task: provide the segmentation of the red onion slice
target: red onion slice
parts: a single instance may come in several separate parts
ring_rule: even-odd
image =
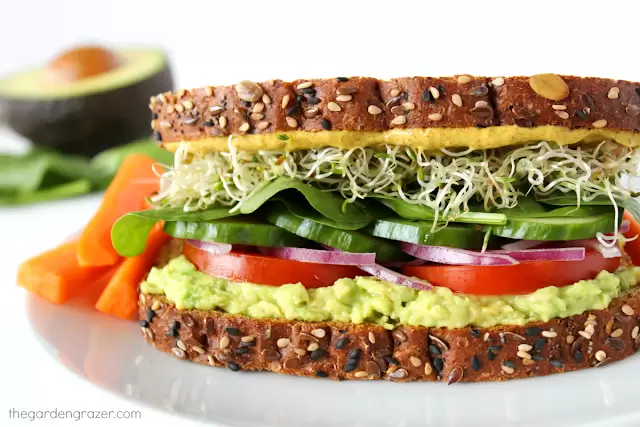
[[[232,245],[227,243],[218,243],[208,242],[197,240],[186,240],[186,243],[192,246],[197,248],[208,252],[214,254],[224,254],[229,253],[232,249]]]
[[[629,231],[630,229],[630,221],[628,220],[623,220],[620,225],[619,230],[620,233],[625,233]]]
[[[303,262],[324,264],[343,265],[350,265],[375,264],[375,253],[353,253],[337,251],[309,249],[294,247],[282,247],[278,248],[266,247],[259,247],[261,253],[278,258]]]
[[[489,251],[489,253],[499,254],[508,256],[518,261],[544,261],[548,260],[553,261],[579,261],[584,259],[585,255],[585,247],[567,247],[565,248],[535,249],[519,250],[505,250]]]
[[[577,240],[569,241],[564,243],[583,247],[595,250],[602,254],[604,258],[614,258],[622,256],[621,252],[618,246],[609,247],[602,245],[597,238]]]
[[[360,265],[359,268],[377,278],[397,285],[407,286],[408,287],[419,290],[429,290],[433,289],[432,285],[425,281],[407,276],[396,272],[378,264],[372,264],[370,265]]]
[[[518,264],[518,261],[506,255],[489,253],[484,253],[454,248],[439,246],[429,246],[402,242],[399,246],[401,250],[413,256],[424,260],[443,264],[464,265],[481,265],[485,266],[508,265]]]
[[[502,245],[502,249],[509,251],[516,251],[530,249],[542,244],[546,241],[534,240],[519,240],[512,243],[509,243]]]

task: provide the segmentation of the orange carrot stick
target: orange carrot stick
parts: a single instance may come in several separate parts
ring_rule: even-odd
[[[145,197],[158,190],[159,180],[152,168],[155,162],[152,158],[142,155],[133,154],[126,157],[105,193],[99,208],[82,233],[78,243],[78,259],[81,266],[97,266],[114,265],[120,258],[111,243],[111,229],[116,220],[126,213],[139,210],[143,207]]]
[[[76,296],[81,295],[88,286],[107,272],[110,267],[83,267],[79,265],[77,254],[77,241],[68,242],[48,251],[24,261],[19,267],[17,275],[17,281],[18,285],[52,302],[60,304]]]
[[[106,287],[96,305],[97,310],[120,318],[127,319],[133,318],[137,311],[137,306],[138,298],[137,287],[149,272],[161,248],[165,244],[169,237],[162,231],[161,224],[157,224],[155,228],[151,231],[147,240],[147,245],[143,253],[135,257],[125,259]]]

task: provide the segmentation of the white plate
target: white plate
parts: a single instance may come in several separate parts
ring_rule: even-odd
[[[229,426],[318,426],[338,425],[359,426],[488,426],[497,427],[510,425],[543,427],[596,426],[636,426],[640,424],[640,408],[637,402],[636,385],[640,379],[640,356],[601,368],[540,378],[499,383],[446,385],[438,383],[339,382],[298,378],[268,373],[235,373],[225,369],[205,367],[181,361],[155,350],[144,341],[136,324],[115,320],[82,308],[54,306],[32,296],[27,296],[23,324],[33,332],[20,330],[21,347],[33,346],[34,336],[41,337],[50,356],[54,357],[56,374],[65,369],[70,382],[74,372],[105,391],[113,392],[134,403],[134,407],[153,407],[176,414]],[[64,218],[63,225],[50,234],[49,240],[34,242],[35,251],[52,245],[89,217],[97,202],[95,198],[35,207],[24,210],[3,210],[0,214],[12,224],[10,232],[17,236],[21,227],[47,228],[46,222],[33,226],[34,218]],[[82,393],[84,387],[82,383],[73,385],[72,392]],[[32,369],[25,361],[23,366],[12,367],[12,371]],[[9,246],[5,244],[0,255],[10,257]],[[19,365],[19,357],[10,360]]]

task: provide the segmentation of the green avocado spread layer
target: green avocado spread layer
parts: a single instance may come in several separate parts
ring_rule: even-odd
[[[390,329],[399,324],[416,326],[457,328],[467,326],[490,327],[497,325],[521,325],[536,321],[546,321],[558,317],[562,318],[592,310],[604,309],[623,292],[636,285],[640,278],[640,267],[632,267],[613,274],[602,270],[593,280],[586,280],[561,288],[550,286],[526,295],[510,296],[474,296],[454,293],[446,287],[436,287],[428,291],[419,291],[369,277],[339,280],[329,287],[306,290],[301,284],[289,284],[277,287],[235,282],[215,277],[199,271],[183,256],[178,256],[162,268],[153,268],[141,286],[141,292],[148,294],[163,294],[180,309],[217,310],[253,318],[273,318],[311,322],[332,321],[378,324]]]

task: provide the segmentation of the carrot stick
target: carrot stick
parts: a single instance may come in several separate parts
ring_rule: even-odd
[[[147,240],[147,245],[144,252],[138,256],[125,259],[115,274],[109,282],[96,304],[97,310],[120,318],[127,319],[133,318],[137,311],[138,294],[137,287],[149,272],[161,248],[165,244],[169,237],[162,231],[161,224],[157,224],[151,232]]]
[[[155,162],[152,158],[142,155],[133,154],[126,157],[113,180],[106,191],[100,206],[81,234],[78,244],[78,256],[79,264],[83,266],[97,266],[114,265],[120,258],[112,245],[110,233],[113,225],[118,218],[127,213],[141,209],[144,205],[144,199],[159,188],[159,180],[152,168]]]
[[[106,273],[110,269],[106,267],[83,267],[79,265],[77,254],[77,241],[68,242],[48,251],[24,261],[19,267],[17,275],[17,281],[18,285],[54,303],[60,304],[80,294],[94,281]]]

